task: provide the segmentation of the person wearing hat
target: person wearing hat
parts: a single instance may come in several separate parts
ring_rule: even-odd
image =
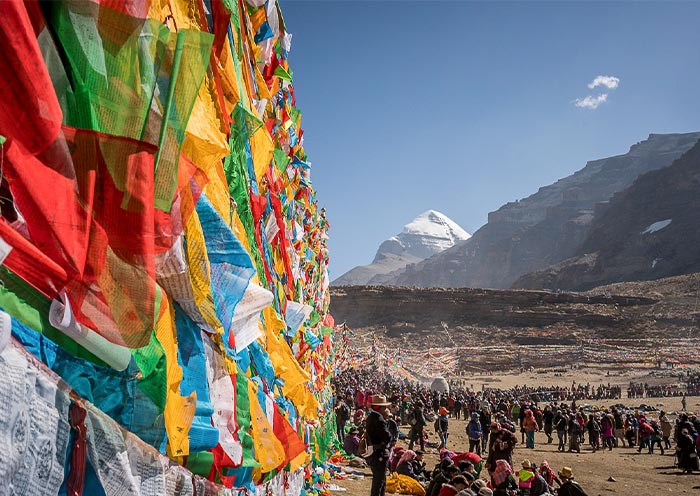
[[[395,471],[399,474],[410,477],[418,481],[423,481],[425,480],[420,473],[415,472],[415,468],[414,461],[417,455],[413,450],[405,450],[403,454],[400,459]]]
[[[476,412],[471,414],[471,419],[467,425],[466,428],[467,435],[469,439],[469,452],[473,452],[481,456],[482,430],[482,426],[480,420],[480,414]]]
[[[534,473],[531,462],[526,459],[522,463],[522,467],[517,474],[519,491],[522,496],[530,496],[530,491],[535,474]]]
[[[435,425],[436,434],[437,434],[440,440],[440,444],[438,450],[446,448],[447,439],[449,435],[448,429],[449,427],[449,410],[445,407],[441,406],[438,410],[438,415],[434,425]]]
[[[494,470],[490,472],[491,476],[491,484],[495,496],[509,496],[518,489],[518,484],[515,478],[510,464],[506,460],[500,459],[496,461],[496,466]]]
[[[573,470],[569,467],[563,467],[558,475],[561,480],[561,486],[558,490],[557,494],[560,496],[587,496],[582,487],[576,482],[574,480]]]
[[[389,416],[388,406],[391,406],[384,395],[372,395],[370,398],[370,411],[366,420],[366,434],[367,444],[372,447],[371,453],[367,458],[367,462],[372,472],[371,496],[384,496],[386,488],[386,474],[389,462],[390,454],[389,450],[392,439],[392,436],[386,421]]]
[[[514,448],[518,441],[514,434],[510,430],[503,428],[499,428],[499,423],[492,423],[491,432],[491,446],[487,459],[486,466],[490,473],[496,469],[498,460],[505,460],[509,466],[512,464],[512,455]]]
[[[487,488],[487,481],[483,479],[478,479],[474,480],[470,487],[473,492],[478,494],[481,489],[483,488]]]
[[[532,409],[524,409],[524,415],[523,419],[521,423],[521,430],[525,432],[526,442],[526,447],[534,450],[535,444],[535,432],[539,430],[539,426]]]
[[[352,427],[345,436],[343,448],[348,455],[359,456],[359,444],[360,442],[359,431],[356,427]]]

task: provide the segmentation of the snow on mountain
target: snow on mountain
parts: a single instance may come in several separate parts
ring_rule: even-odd
[[[400,233],[384,241],[380,246],[371,264],[354,268],[342,275],[332,282],[333,285],[348,285],[381,284],[387,275],[402,269],[407,265],[421,261],[447,249],[462,241],[468,239],[471,235],[448,217],[441,213],[434,210],[428,210],[418,216],[405,226]]]
[[[661,230],[671,224],[672,219],[667,219],[655,222],[648,226],[641,234],[651,234]]]
[[[401,233],[388,239],[380,246],[374,261],[386,253],[398,254],[403,253],[416,257],[422,260],[453,246],[458,242],[468,239],[471,235],[442,213],[432,210],[428,210],[417,217],[404,227]]]

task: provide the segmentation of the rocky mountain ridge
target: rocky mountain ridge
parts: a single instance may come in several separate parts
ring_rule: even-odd
[[[668,167],[642,175],[627,189],[613,196],[610,202],[595,216],[587,236],[572,257],[546,269],[521,276],[514,284],[516,288],[556,288],[572,290],[581,290],[618,281],[649,280],[700,271],[700,220],[697,215],[700,210],[700,142]]]
[[[680,134],[651,134],[647,139],[632,146],[626,154],[588,162],[583,169],[548,186],[540,188],[538,192],[524,199],[509,203],[489,214],[488,223],[479,229],[470,239],[420,262],[408,265],[381,283],[390,285],[429,287],[478,287],[509,288],[520,276],[543,269],[573,257],[587,237],[594,217],[603,210],[613,195],[626,189],[642,174],[667,167],[692,147],[700,138],[700,133]]]

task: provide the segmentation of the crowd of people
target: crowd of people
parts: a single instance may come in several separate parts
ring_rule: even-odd
[[[359,370],[350,369],[338,375],[335,382],[338,435],[348,455],[364,455],[373,473],[372,496],[384,494],[385,475],[390,469],[424,484],[427,496],[478,495],[583,495],[585,490],[573,481],[573,468],[564,467],[556,473],[546,463],[538,465],[526,460],[514,465],[513,450],[518,443],[529,449],[535,448],[535,432],[544,431],[548,445],[556,442],[559,451],[580,453],[583,446],[595,452],[604,449],[635,448],[639,452],[664,454],[666,450],[675,449],[678,467],[686,473],[699,469],[697,455],[700,451],[700,419],[683,414],[673,421],[665,412],[648,412],[615,408],[597,410],[577,405],[577,401],[592,398],[620,398],[621,387],[608,385],[593,386],[572,384],[571,388],[521,386],[506,390],[485,388],[476,392],[464,386],[453,388],[448,392],[434,391],[414,381],[391,378],[371,369]],[[469,442],[463,453],[448,451],[450,419],[467,420],[466,432]],[[436,448],[442,458],[433,470],[428,470],[423,459],[427,444],[427,432],[432,427],[437,435]],[[396,444],[401,437],[409,444],[406,449]],[[363,452],[363,444],[370,448]],[[402,424],[408,432],[401,431]]]

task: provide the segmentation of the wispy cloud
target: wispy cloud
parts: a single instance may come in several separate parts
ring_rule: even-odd
[[[579,98],[574,101],[574,104],[576,107],[590,109],[597,109],[599,105],[607,101],[608,94],[603,93],[596,96],[587,96],[584,98]]]
[[[596,96],[588,95],[583,98],[576,98],[573,102],[576,107],[592,110],[596,109],[608,100],[608,93],[600,93]],[[594,89],[598,87],[604,87],[610,90],[614,90],[618,88],[620,83],[620,79],[614,76],[598,75],[586,86],[590,89]]]
[[[620,80],[619,78],[612,76],[598,75],[592,82],[588,84],[588,89],[593,89],[599,86],[604,86],[610,89],[615,89],[619,86]]]

